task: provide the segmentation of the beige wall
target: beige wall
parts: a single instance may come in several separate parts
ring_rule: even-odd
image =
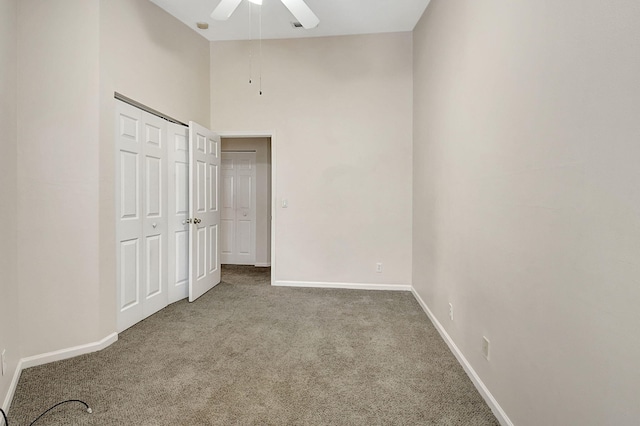
[[[114,92],[120,93],[141,103],[185,122],[191,120],[209,126],[209,42],[147,0],[102,0],[100,6],[101,113],[100,146],[100,259],[101,293],[100,297],[101,329],[103,334],[114,331],[116,310],[115,297],[115,229],[114,174],[115,170],[114,129],[115,111]]]
[[[38,0],[20,0],[18,4],[18,95],[17,112],[18,134],[18,275],[20,291],[20,316],[22,357],[30,356],[98,340],[103,337],[98,332],[98,225],[98,96],[99,92],[98,17],[98,1],[72,0],[49,2]]]
[[[636,0],[537,2],[433,0],[414,32],[414,246],[413,278],[415,287],[515,425],[571,425],[635,424],[640,417],[637,399],[640,392],[640,310],[637,305],[640,298],[640,83],[640,7]],[[491,359],[488,363],[480,354],[483,334],[491,340]],[[448,302],[454,303],[455,321],[448,320]]]
[[[0,228],[0,352],[5,348],[8,371],[4,376],[0,376],[0,407],[6,410],[8,405],[4,403],[20,355],[19,348],[19,327],[18,310],[19,296],[17,283],[16,260],[17,241],[15,224],[17,219],[17,153],[16,88],[17,84],[16,53],[17,0],[0,0],[0,128],[2,132],[0,139],[0,223],[4,224]]]
[[[271,196],[271,161],[270,138],[222,138],[222,151],[256,151],[256,253],[255,264],[259,266],[266,266],[270,264],[271,259],[270,254],[271,244],[270,240]]]
[[[263,97],[258,94],[257,76],[254,72],[254,84],[249,85],[249,42],[215,42],[211,44],[211,72],[212,128],[219,131],[276,131],[272,147],[276,151],[275,178],[277,205],[275,210],[276,232],[275,274],[277,281],[345,283],[411,284],[411,176],[412,40],[410,32],[392,34],[286,40],[267,40],[263,42]],[[384,273],[375,272],[375,262],[384,263]],[[287,210],[280,207],[283,198],[290,202]]]

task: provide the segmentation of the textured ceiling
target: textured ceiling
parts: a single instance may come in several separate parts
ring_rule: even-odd
[[[259,19],[262,14],[262,39],[307,37],[411,31],[425,10],[430,0],[305,0],[307,4],[320,19],[320,24],[314,29],[293,28],[291,24],[295,19],[280,0],[263,0],[263,6],[250,5],[249,0],[244,0],[229,19],[223,22],[212,20],[209,15],[221,0],[150,0],[209,40],[239,40],[259,37]],[[210,29],[202,30],[196,28],[196,22],[207,22]]]

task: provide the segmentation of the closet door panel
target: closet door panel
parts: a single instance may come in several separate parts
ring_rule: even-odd
[[[189,210],[189,187],[188,128],[177,124],[167,123],[168,141],[167,145],[168,157],[168,207],[168,276],[169,304],[188,297],[189,261],[188,255],[189,251],[189,226],[187,222]]]
[[[117,215],[116,232],[117,325],[118,331],[122,331],[168,305],[167,241],[167,126],[164,120],[125,103],[116,101],[116,211]]]
[[[167,138],[166,121],[158,117],[142,111],[143,128],[144,172],[144,206],[143,233],[145,240],[145,254],[144,258],[145,278],[143,292],[143,314],[145,318],[168,305],[167,246],[167,202],[166,198],[167,187],[166,152]]]
[[[143,310],[141,294],[142,284],[146,278],[142,261],[144,254],[142,227],[143,218],[142,205],[143,190],[141,186],[143,146],[142,141],[142,114],[140,110],[125,104],[118,103],[116,115],[116,206],[117,221],[116,225],[117,251],[116,260],[117,276],[117,325],[119,332],[141,320],[143,316]]]

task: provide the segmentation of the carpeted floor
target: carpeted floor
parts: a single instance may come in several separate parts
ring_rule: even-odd
[[[407,292],[280,288],[269,286],[270,270],[262,268],[226,266],[223,270],[223,282],[192,304],[182,301],[173,304],[121,334],[117,342],[103,351],[23,371],[9,414],[10,426],[27,425],[44,410],[59,401],[70,398],[86,400],[94,411],[88,415],[77,402],[60,406],[39,421],[35,425],[435,425],[497,425],[497,421],[411,294]]]

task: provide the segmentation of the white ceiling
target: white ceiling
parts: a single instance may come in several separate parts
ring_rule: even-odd
[[[314,29],[293,28],[291,24],[295,19],[280,0],[263,0],[263,6],[250,6],[249,0],[244,0],[229,19],[223,22],[214,20],[209,16],[221,0],[150,0],[209,40],[232,40],[255,39],[259,37],[258,24],[260,7],[262,14],[262,39],[310,37],[412,31],[428,4],[430,0],[305,0],[307,4],[320,19],[320,24]],[[196,22],[207,22],[210,29],[202,30],[196,28]],[[250,27],[250,10],[253,10],[253,23]]]

